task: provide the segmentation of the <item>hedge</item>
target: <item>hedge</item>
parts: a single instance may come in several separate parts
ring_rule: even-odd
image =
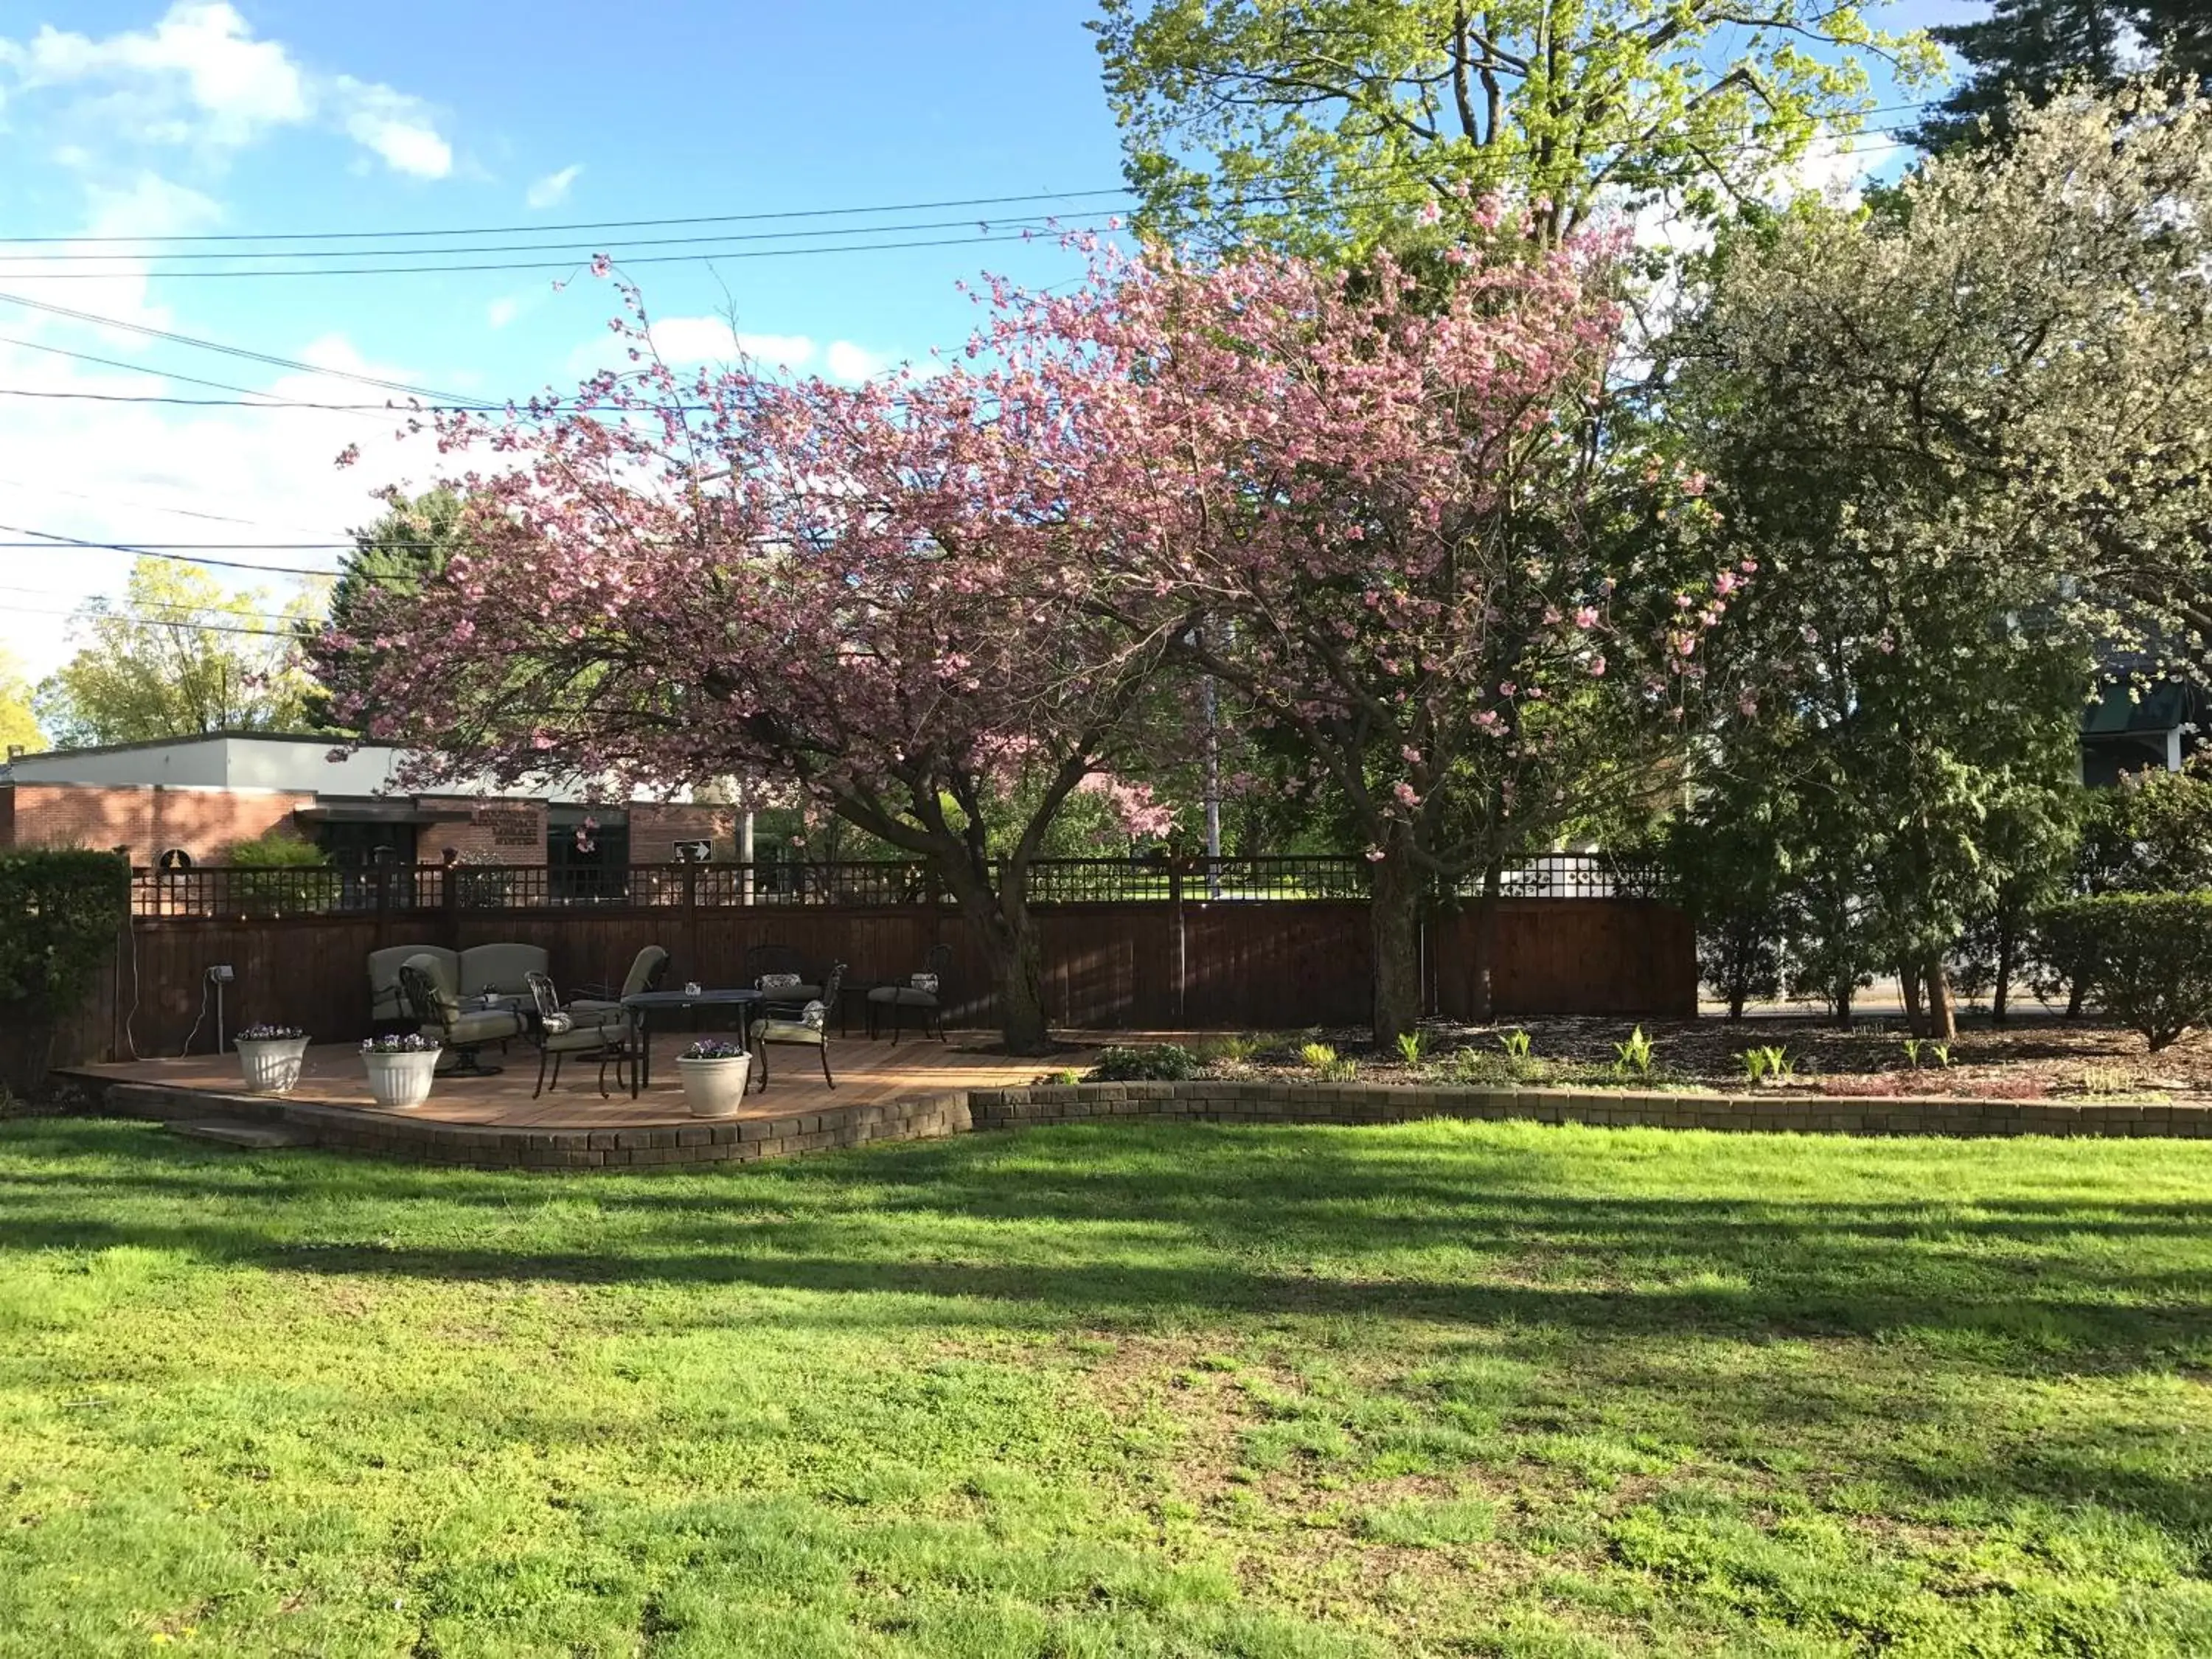
[[[2100,1008],[2144,1034],[2153,1052],[2169,1047],[2191,1028],[2212,1024],[2212,890],[2188,893],[2128,893],[2082,897],[2058,903],[2044,912],[2042,927],[2051,957],[2080,975]]]
[[[13,1012],[45,1019],[71,1013],[92,988],[128,914],[131,875],[128,862],[118,854],[74,849],[35,848],[0,853],[0,1004]]]

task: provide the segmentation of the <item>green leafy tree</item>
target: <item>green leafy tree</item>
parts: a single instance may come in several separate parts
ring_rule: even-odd
[[[295,635],[319,610],[319,595],[304,592],[282,605],[264,590],[228,591],[201,567],[143,557],[134,565],[120,602],[103,597],[87,602],[72,620],[76,655],[38,687],[33,708],[56,741],[70,745],[110,744],[231,731],[285,731],[302,728],[309,683],[295,662]]]
[[[442,570],[465,539],[465,497],[452,489],[436,488],[412,498],[394,490],[386,496],[386,511],[370,525],[351,532],[355,547],[343,556],[331,593],[327,620],[332,635],[358,640],[374,633],[373,602],[379,594],[405,595]],[[335,704],[346,695],[367,690],[378,653],[366,643],[336,651],[321,642],[315,656],[317,683],[308,696],[308,717],[319,729],[342,729]],[[322,626],[318,620],[306,633],[318,635]]]
[[[2071,84],[2112,91],[2142,69],[2146,48],[2166,71],[2205,82],[2212,76],[2212,21],[2200,0],[1996,0],[1984,17],[1933,28],[1930,35],[1964,61],[1969,72],[1914,132],[1913,141],[1929,150],[2003,143],[2012,136],[2011,100],[2019,96],[2033,105],[2046,102],[2063,87]]]
[[[1861,4],[1819,0],[1105,0],[1096,31],[1109,99],[1123,131],[1126,174],[1142,196],[1141,228],[1177,240],[1196,234],[1224,245],[1256,239],[1311,253],[1397,239],[1439,192],[1500,191],[1541,205],[1536,228],[1556,242],[1601,199],[1674,198],[1692,214],[1712,215],[1803,153],[1821,131],[1852,131],[1867,101],[1869,60],[1881,60],[1908,84],[1934,71],[1938,59],[1924,37],[1875,32]]]
[[[1875,962],[1926,984],[1931,1030],[1953,1023],[1943,958],[2042,854],[2044,837],[1998,831],[2052,817],[2075,772],[2079,713],[2099,661],[2124,648],[2180,671],[2204,658],[2212,442],[2201,415],[2212,386],[2212,320],[2201,276],[2212,253],[2212,163],[2200,100],[2133,88],[2114,100],[2074,95],[2039,112],[2015,105],[2016,143],[1997,160],[1937,159],[1873,216],[1806,207],[1725,248],[1704,313],[1681,334],[1674,407],[1719,483],[1722,511],[1759,572],[1721,644],[1766,675],[1766,686],[1717,738],[1723,763],[1798,791],[1819,833],[1821,925],[1808,937],[1863,939],[1865,950],[1827,952],[1818,974],[1838,988]]]
[[[1773,998],[1782,990],[1786,905],[1789,896],[1791,799],[1778,792],[1725,778],[1662,830],[1656,842],[1667,896],[1686,910],[1697,926],[1700,975],[1708,989],[1728,1003],[1730,1019],[1741,1019],[1747,1003]]]
[[[45,748],[45,739],[32,708],[33,690],[21,676],[15,659],[3,650],[0,650],[0,757],[16,747],[30,753]]]

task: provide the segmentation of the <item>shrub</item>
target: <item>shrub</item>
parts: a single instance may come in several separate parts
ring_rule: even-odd
[[[2185,894],[2108,894],[2070,900],[2050,908],[2043,916],[2043,929],[2063,959],[2077,964],[2091,994],[2103,1011],[2144,1035],[2153,1052],[2168,1047],[2189,1030],[2212,1022],[2212,890]]]
[[[1138,1047],[1112,1047],[1102,1051],[1089,1076],[1092,1081],[1181,1081],[1194,1077],[1201,1067],[1197,1057],[1186,1047],[1171,1043]]]
[[[313,843],[281,827],[270,831],[259,838],[236,842],[228,848],[227,855],[229,864],[237,868],[271,869],[321,868],[329,863],[325,854]]]
[[[228,889],[243,913],[249,915],[281,915],[325,912],[335,907],[337,878],[321,849],[281,826],[256,839],[234,842],[226,852],[234,872]]]
[[[75,849],[31,849],[0,854],[0,1002],[40,1023],[72,1012],[89,991],[129,913],[130,873],[126,860],[115,854]]]

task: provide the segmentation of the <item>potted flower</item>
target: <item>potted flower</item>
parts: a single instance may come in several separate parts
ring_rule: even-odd
[[[287,1095],[298,1083],[309,1037],[306,1031],[295,1026],[262,1024],[246,1026],[234,1038],[246,1086],[250,1093],[264,1095]]]
[[[397,1111],[419,1106],[428,1098],[441,1048],[437,1040],[415,1032],[365,1039],[361,1047],[371,1093],[379,1107]]]
[[[743,1105],[751,1056],[741,1044],[717,1039],[699,1039],[678,1055],[678,1063],[690,1113],[699,1117],[726,1117],[734,1115]]]

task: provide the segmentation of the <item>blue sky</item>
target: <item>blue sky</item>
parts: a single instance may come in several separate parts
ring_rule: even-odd
[[[1117,138],[1102,94],[1084,0],[970,0],[932,6],[879,0],[659,0],[621,9],[576,0],[0,0],[0,234],[69,238],[537,226],[1098,190],[1119,184]],[[370,514],[369,487],[417,479],[434,465],[422,448],[394,448],[386,419],[298,410],[252,411],[0,397],[0,523],[103,541],[328,541]],[[197,281],[150,274],[137,258],[37,266],[0,254],[0,291],[355,374],[490,397],[570,382],[604,346],[611,295],[587,277],[555,293],[552,270]],[[731,311],[758,356],[849,378],[965,338],[975,313],[953,284],[986,267],[1040,284],[1066,279],[1077,262],[1053,245],[975,241],[979,219],[1006,235],[1055,204],[930,210],[810,222],[827,243],[962,238],[962,246],[631,266],[674,345],[695,355],[728,343],[717,318]],[[222,398],[164,375],[191,375],[309,401],[376,401],[368,387],[234,359],[0,302],[0,386],[52,392]],[[0,550],[0,639],[35,676],[66,655],[64,612],[87,594],[120,588],[125,555]],[[1885,19],[1908,26],[1974,12],[1961,0],[1909,0]],[[465,241],[612,241],[612,234],[526,231]],[[228,553],[252,562],[325,565],[332,554]],[[564,261],[557,250],[423,261]],[[763,227],[732,223],[631,235],[744,234]],[[1077,218],[1116,204],[1099,197],[1055,205]],[[43,252],[134,252],[129,244],[82,242]],[[358,440],[368,459],[342,473],[330,458]],[[871,237],[843,231],[902,222],[933,227]],[[106,357],[131,368],[98,366],[39,346]]]

